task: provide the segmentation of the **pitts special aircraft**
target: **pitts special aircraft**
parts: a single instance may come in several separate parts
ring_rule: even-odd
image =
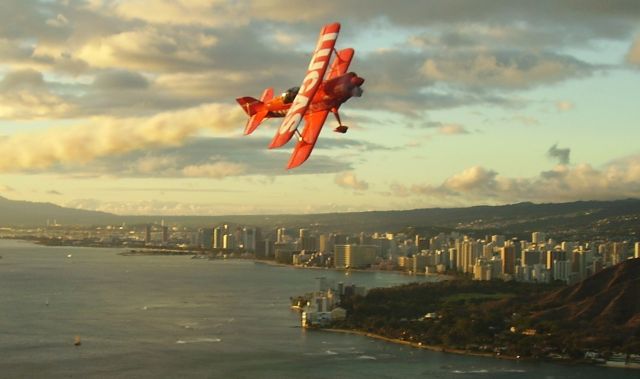
[[[360,88],[365,80],[352,72],[347,71],[354,54],[354,49],[348,48],[338,51],[334,48],[340,28],[340,23],[333,23],[324,26],[321,30],[318,41],[306,74],[300,87],[293,87],[274,99],[273,87],[265,89],[260,100],[250,97],[242,97],[235,99],[250,117],[244,131],[245,135],[251,134],[265,118],[285,117],[269,147],[278,148],[287,143],[295,133],[299,137],[287,167],[289,169],[294,168],[305,162],[310,155],[329,112],[334,113],[339,125],[334,131],[345,134],[348,127],[342,124],[338,111],[341,105],[353,96],[360,97],[364,91]],[[303,117],[305,121],[305,126],[302,132],[298,131],[298,127]],[[335,53],[335,57],[328,72],[327,68]]]

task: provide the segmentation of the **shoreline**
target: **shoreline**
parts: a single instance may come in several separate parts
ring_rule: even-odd
[[[469,351],[467,350],[450,348],[445,346],[437,345],[429,345],[398,339],[396,339],[373,333],[356,330],[332,328],[314,328],[308,330],[314,330],[355,335],[381,340],[387,342],[409,346],[415,348],[438,352],[448,353],[462,355],[501,359],[519,361],[525,359],[504,355],[499,355],[495,353],[486,353]]]
[[[461,355],[481,357],[517,361],[546,362],[571,365],[577,364],[594,366],[612,369],[621,369],[633,370],[639,368],[633,367],[619,367],[581,360],[558,360],[539,358],[532,358],[528,357],[524,358],[487,352],[487,353],[451,348],[440,345],[429,345],[398,339],[383,336],[378,334],[357,330],[333,328],[310,328],[306,330],[315,330],[325,332],[339,333],[362,336],[396,344],[404,345],[409,347],[437,352],[447,353]]]
[[[429,273],[431,274],[419,273],[415,273],[411,274],[405,271],[395,270],[364,269],[345,269],[330,267],[299,266],[291,264],[280,263],[274,261],[251,258],[255,263],[264,264],[277,267],[288,267],[296,269],[328,270],[339,272],[344,272],[346,276],[350,272],[357,272],[393,273],[408,276],[419,276],[440,278],[440,281],[453,280],[457,280],[461,278],[448,274]],[[244,258],[235,258],[239,260]]]

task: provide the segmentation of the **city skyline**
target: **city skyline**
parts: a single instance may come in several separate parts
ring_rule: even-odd
[[[323,2],[241,1],[135,1],[3,2],[0,10],[0,136],[0,195],[9,199],[50,202],[64,206],[123,214],[168,215],[264,214],[403,209],[525,202],[554,202],[640,198],[640,153],[634,143],[640,135],[636,127],[640,50],[640,4],[627,1],[541,2],[463,1],[403,2],[399,5],[378,1]],[[352,69],[366,79],[363,97],[348,102],[342,120],[351,127],[346,136],[330,132],[335,122],[329,119],[312,157],[302,168],[284,170],[292,147],[268,151],[267,146],[279,123],[272,120],[250,137],[242,136],[246,117],[233,99],[240,96],[257,96],[269,85],[279,93],[301,81],[320,27],[336,20],[344,25],[337,44],[357,49]]]

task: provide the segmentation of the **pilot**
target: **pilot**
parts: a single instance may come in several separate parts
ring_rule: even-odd
[[[287,104],[292,102],[299,91],[299,87],[292,87],[286,91],[281,95],[283,99],[283,104]]]

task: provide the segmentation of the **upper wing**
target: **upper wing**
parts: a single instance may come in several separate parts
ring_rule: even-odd
[[[295,168],[305,162],[310,155],[316,142],[329,112],[328,110],[324,110],[305,115],[306,126],[301,134],[302,138],[296,145],[293,152],[287,167],[289,169]]]
[[[282,146],[290,140],[307,110],[311,100],[322,82],[340,29],[340,23],[332,23],[324,26],[321,30],[317,44],[306,74],[303,80],[298,93],[294,99],[290,108],[269,147],[274,148]]]
[[[337,52],[337,56],[332,63],[331,67],[329,70],[326,80],[329,80],[344,74],[348,69],[354,55],[354,49],[350,48],[346,48]]]

